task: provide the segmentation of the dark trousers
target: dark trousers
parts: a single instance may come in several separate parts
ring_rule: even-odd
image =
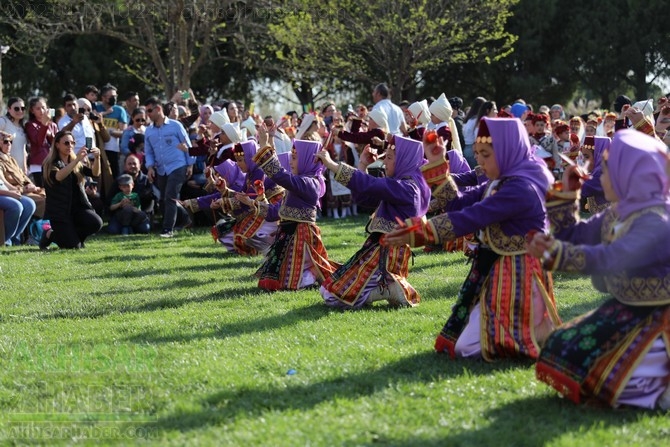
[[[52,229],[51,241],[56,243],[60,248],[82,248],[84,242],[87,237],[98,232],[102,228],[103,222],[101,218],[92,209],[81,209],[74,212],[69,220],[65,221],[53,220],[50,221]]]
[[[186,172],[187,166],[176,169],[167,175],[157,175],[157,184],[161,194],[161,201],[163,205],[163,223],[162,227],[163,231],[167,230],[171,231],[174,229],[178,212],[182,217],[185,213],[188,218],[188,212],[175,201],[180,198],[180,191],[186,179]]]

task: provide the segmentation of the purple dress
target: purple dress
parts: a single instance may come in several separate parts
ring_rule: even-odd
[[[670,392],[667,387],[670,377],[670,226],[665,149],[661,143],[635,130],[621,130],[613,139],[607,164],[613,188],[620,200],[612,207],[584,222],[575,223],[574,215],[564,213],[565,221],[554,226],[557,241],[548,254],[550,267],[556,270],[578,272],[591,275],[594,287],[612,296],[598,308],[563,325],[550,336],[543,348],[536,367],[537,377],[552,386],[575,402],[594,398],[613,406],[625,404],[648,408],[670,408]]]
[[[391,177],[378,178],[362,172],[345,164],[341,164],[335,179],[350,189],[355,201],[360,204],[376,208],[366,228],[369,235],[362,248],[324,282],[320,290],[325,302],[328,306],[346,309],[358,309],[377,300],[387,300],[393,307],[415,306],[420,300],[419,294],[407,281],[409,262],[412,255],[410,246],[394,247],[381,246],[379,242],[382,235],[394,229],[396,225],[396,218],[405,219],[417,215],[425,215],[430,198],[430,190],[424,179],[420,169],[423,163],[423,150],[422,143],[395,135],[395,171]]]
[[[297,158],[298,174],[292,174],[285,169],[271,147],[265,147],[254,156],[254,163],[258,164],[269,178],[285,189],[286,193],[278,210],[280,220],[274,241],[261,266],[256,273],[259,278],[259,288],[270,291],[283,290],[298,290],[321,282],[339,266],[331,262],[320,237],[320,230],[316,224],[316,216],[320,198],[325,192],[325,183],[322,175],[323,165],[315,162],[315,155],[321,148],[321,143],[310,141],[294,140],[293,157]],[[270,207],[266,206],[264,212],[268,215]]]

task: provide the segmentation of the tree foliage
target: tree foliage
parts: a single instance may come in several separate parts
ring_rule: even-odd
[[[159,87],[169,95],[176,90],[189,88],[193,76],[206,65],[218,61],[235,59],[228,41],[238,35],[242,16],[236,2],[216,0],[145,0],[141,2],[126,0],[51,0],[31,2],[4,0],[0,12],[0,21],[12,26],[18,38],[17,45],[21,51],[30,54],[46,54],[46,50],[59,38],[65,35],[102,35],[112,38],[128,47],[136,50],[135,57],[122,67],[143,83]]]

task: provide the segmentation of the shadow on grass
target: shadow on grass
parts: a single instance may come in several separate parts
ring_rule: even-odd
[[[150,331],[129,337],[125,340],[132,342],[154,344],[163,343],[183,343],[208,338],[218,338],[222,339],[240,336],[246,334],[268,331],[284,327],[289,327],[307,321],[315,321],[327,316],[330,310],[321,303],[315,303],[309,306],[293,309],[287,312],[258,319],[227,323],[218,328],[209,331],[196,333],[178,333],[165,335],[164,330]]]
[[[182,431],[195,430],[207,426],[215,426],[242,416],[260,415],[266,412],[282,412],[307,411],[324,402],[361,398],[384,392],[397,384],[418,383],[430,383],[450,377],[456,377],[464,374],[483,375],[489,374],[493,371],[502,371],[519,368],[519,362],[502,361],[494,364],[466,361],[450,361],[444,356],[431,352],[422,352],[385,365],[377,370],[367,371],[308,384],[291,384],[271,388],[262,384],[257,387],[222,391],[214,394],[201,401],[201,409],[193,411],[179,411],[157,420],[146,428],[152,430],[178,430]]]
[[[197,303],[235,299],[249,294],[256,293],[258,289],[255,287],[239,287],[232,289],[227,289],[204,295],[180,298],[169,297],[157,299],[131,306],[120,305],[118,306],[113,306],[106,305],[103,307],[84,310],[73,310],[63,309],[50,314],[36,316],[38,320],[59,319],[70,318],[74,319],[87,318],[97,318],[109,315],[144,312],[152,312],[167,309],[175,309],[192,304]],[[152,290],[160,291],[169,288],[181,288],[194,290],[201,282],[190,280],[178,280],[169,285],[156,287],[149,289],[143,289],[143,291]],[[128,293],[127,289],[121,293]],[[106,296],[109,291],[102,294]]]
[[[571,433],[578,434],[595,427],[606,430],[608,426],[620,427],[631,424],[638,420],[656,413],[636,409],[614,410],[607,408],[596,408],[585,406],[576,406],[572,402],[550,396],[541,396],[521,399],[491,409],[485,412],[480,419],[483,426],[478,429],[457,431],[455,434],[440,438],[420,438],[407,440],[387,439],[375,440],[375,446],[380,441],[389,445],[400,446],[520,446],[533,446],[550,445],[555,440]]]

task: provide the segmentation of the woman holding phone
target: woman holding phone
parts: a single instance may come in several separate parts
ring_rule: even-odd
[[[42,174],[42,164],[47,157],[55,134],[58,132],[58,127],[50,118],[46,99],[42,97],[34,97],[29,100],[29,120],[25,127],[25,132],[30,146],[29,161],[29,172],[33,179],[34,184],[39,187],[43,187],[44,185]]]
[[[46,208],[51,224],[51,229],[44,231],[40,244],[40,249],[46,249],[53,241],[61,248],[83,248],[85,239],[102,228],[102,220],[94,211],[84,189],[85,177],[90,176],[96,177],[100,175],[100,150],[94,147],[89,150],[84,146],[74,153],[75,139],[69,131],[61,131],[55,135],[53,145],[44,163],[42,172],[47,193]],[[82,163],[89,153],[93,155],[90,168]]]

